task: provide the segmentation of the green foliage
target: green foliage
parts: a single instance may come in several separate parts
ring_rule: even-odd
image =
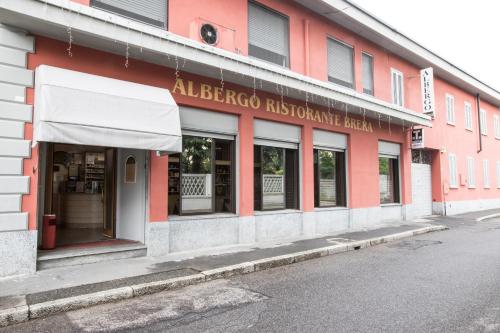
[[[262,147],[263,165],[262,170],[263,168],[263,174],[282,175],[284,174],[284,151],[282,148],[268,147]]]

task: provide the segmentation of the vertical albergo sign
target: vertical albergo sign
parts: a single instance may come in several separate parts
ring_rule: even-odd
[[[432,66],[431,68],[422,69],[420,73],[421,75],[421,85],[423,108],[423,113],[434,117],[435,113],[434,85],[433,70]]]

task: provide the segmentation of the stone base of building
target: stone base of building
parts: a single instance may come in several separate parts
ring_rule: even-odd
[[[500,199],[478,199],[476,200],[463,200],[459,201],[437,202],[433,202],[433,213],[437,215],[455,215],[465,213],[492,209],[496,209],[500,208]]]
[[[0,277],[13,276],[17,275],[32,274],[36,273],[37,247],[37,231],[13,231],[9,232],[0,232]]]
[[[376,228],[385,225],[396,224],[408,218],[407,213],[407,207],[403,205],[388,205],[388,206],[353,209],[341,208],[319,208],[312,212],[302,212],[293,210],[262,212],[257,212],[252,216],[238,216],[230,214],[199,216],[174,217],[167,222],[148,223],[146,231],[146,243],[149,256],[162,256],[170,253],[183,252],[243,244],[255,244],[264,242],[295,239],[304,239],[337,234],[344,232]]]

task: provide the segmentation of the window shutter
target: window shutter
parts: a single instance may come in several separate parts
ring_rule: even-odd
[[[493,120],[494,118],[494,130],[495,136],[496,138],[500,138],[500,119],[498,115],[494,115]]]
[[[403,106],[403,74],[396,70],[392,69],[391,71],[392,81],[392,91],[393,103],[400,106]]]
[[[465,125],[466,129],[472,129],[472,116],[471,105],[467,103],[465,103]]]
[[[489,188],[490,187],[489,174],[489,161],[487,160],[483,160],[483,174],[484,186],[485,188]]]
[[[168,0],[92,0],[92,6],[118,14],[129,18],[153,25],[166,28],[167,26],[167,18]]]
[[[468,178],[467,176],[469,188],[474,188],[476,185],[475,178],[474,161],[472,157],[467,157],[467,166]]]
[[[446,103],[447,121],[448,123],[453,124],[455,123],[454,106],[454,97],[450,95],[447,94],[446,97]]]
[[[496,174],[497,188],[500,188],[500,161],[497,161],[496,164]]]
[[[353,48],[330,38],[328,40],[328,72],[329,80],[335,83],[343,85],[352,88],[354,87],[354,79],[353,56]]]
[[[457,171],[456,160],[456,156],[450,154],[449,157],[449,170],[450,176],[449,174],[450,183],[450,187],[455,188],[457,187]]]
[[[372,95],[374,94],[373,70],[373,58],[367,54],[363,53],[362,56],[362,72],[363,92]]]
[[[480,120],[481,134],[487,135],[487,124],[486,111],[484,110],[480,110]]]
[[[288,19],[285,17],[253,3],[249,3],[248,25],[249,33],[249,55],[268,61],[284,66],[288,66],[288,50],[289,46]]]

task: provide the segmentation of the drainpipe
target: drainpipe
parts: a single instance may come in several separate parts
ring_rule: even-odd
[[[478,130],[479,140],[479,150],[476,152],[479,153],[482,151],[482,126],[481,122],[480,101],[480,96],[478,92],[476,95],[477,108],[478,120],[478,124],[479,132]]]

